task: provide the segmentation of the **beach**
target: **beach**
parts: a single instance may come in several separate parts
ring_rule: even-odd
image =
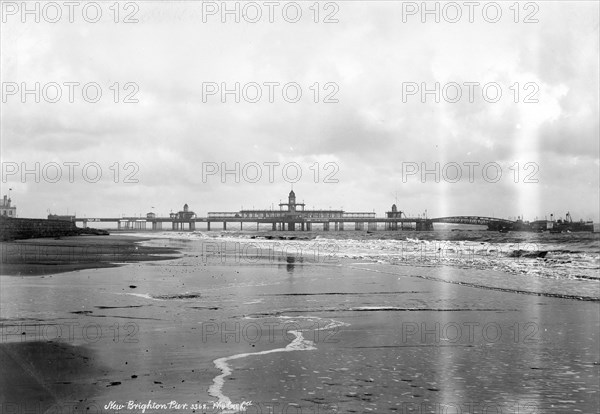
[[[53,274],[91,268],[114,267],[121,263],[154,260],[177,257],[177,253],[174,249],[162,248],[149,249],[139,244],[144,238],[128,236],[96,236],[85,235],[81,236],[75,236],[51,238],[40,238],[0,242],[0,263],[2,267],[2,275],[22,276],[33,275]]]
[[[147,232],[134,245],[145,252],[143,261],[126,260],[124,266],[84,268],[52,274],[40,271],[28,277],[1,275],[3,384],[2,412],[18,412],[37,404],[40,412],[305,412],[413,412],[430,413],[453,412],[595,412],[598,403],[600,326],[598,280],[547,278],[544,269],[520,274],[521,268],[532,268],[539,259],[507,256],[503,264],[488,260],[457,263],[390,257],[382,261],[382,254],[399,243],[375,238],[371,244],[357,243],[355,239],[259,240],[238,234],[164,233],[149,238]],[[53,361],[69,361],[49,368],[44,356]],[[85,237],[69,243],[86,243]]]

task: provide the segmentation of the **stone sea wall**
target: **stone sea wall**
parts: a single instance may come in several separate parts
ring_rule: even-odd
[[[72,236],[83,234],[108,234],[108,232],[102,230],[88,229],[83,229],[79,228],[71,221],[39,219],[15,218],[7,218],[0,215],[0,241],[33,238]]]

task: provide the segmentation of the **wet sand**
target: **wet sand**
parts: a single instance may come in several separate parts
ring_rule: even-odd
[[[406,412],[410,409],[425,412],[451,412],[458,405],[463,412],[595,412],[598,401],[599,326],[598,303],[496,290],[443,282],[456,271],[468,279],[494,277],[477,269],[423,268],[412,266],[385,266],[375,263],[358,264],[352,261],[325,264],[280,257],[238,262],[207,259],[195,242],[159,240],[147,243],[155,247],[171,246],[185,252],[181,259],[137,263],[115,268],[95,269],[26,278],[1,277],[2,343],[17,347],[29,342],[58,343],[92,352],[87,355],[100,370],[77,369],[83,376],[77,377],[67,369],[60,368],[60,378],[72,377],[72,394],[55,394],[55,403],[65,407],[76,402],[81,409],[93,407],[106,412],[118,412],[117,405],[157,403],[145,412],[217,412],[212,403],[252,403],[247,412],[287,412],[341,412]],[[11,395],[2,404],[24,404],[25,394]],[[188,407],[177,410],[165,406],[175,401]],[[33,367],[43,363],[43,358],[31,358]],[[120,412],[143,412],[140,406]],[[45,387],[53,381],[38,377]],[[207,407],[192,409],[194,403]]]
[[[118,263],[127,263],[141,261],[157,260],[163,258],[173,258],[178,256],[177,250],[166,248],[149,248],[138,244],[146,239],[136,237],[119,235],[101,236],[83,236],[63,237],[54,239],[44,238],[20,240],[0,243],[0,275],[22,276],[52,274],[87,269],[118,266]]]
[[[6,343],[0,344],[0,364],[2,371],[0,378],[0,403],[2,407],[2,412],[34,412],[38,413],[51,412],[63,412],[70,408],[82,410],[88,397],[93,394],[94,380],[102,371],[98,359],[88,347],[74,346],[64,343],[34,341],[19,343]]]

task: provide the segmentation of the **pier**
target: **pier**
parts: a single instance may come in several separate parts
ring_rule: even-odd
[[[405,230],[432,231],[434,223],[446,223],[497,226],[513,226],[514,221],[496,218],[477,216],[457,216],[437,218],[417,217],[408,217],[394,204],[384,217],[376,217],[375,212],[349,212],[328,209],[307,210],[304,203],[297,203],[294,191],[290,191],[287,203],[279,203],[279,209],[261,210],[242,210],[235,212],[209,212],[207,217],[199,217],[185,204],[182,210],[167,217],[158,217],[152,212],[143,217],[99,218],[73,218],[74,221],[86,227],[91,223],[104,222],[115,223],[118,230],[149,231],[162,231],[166,230],[183,231],[193,231],[201,228],[206,231],[217,230],[260,230],[261,226],[274,231],[342,231],[346,230],[365,231],[387,230],[392,231]],[[197,225],[205,222],[204,226]]]

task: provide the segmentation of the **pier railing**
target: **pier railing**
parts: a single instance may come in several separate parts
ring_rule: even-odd
[[[349,212],[343,214],[342,218],[376,218],[376,213],[374,212],[365,213],[361,212]]]

